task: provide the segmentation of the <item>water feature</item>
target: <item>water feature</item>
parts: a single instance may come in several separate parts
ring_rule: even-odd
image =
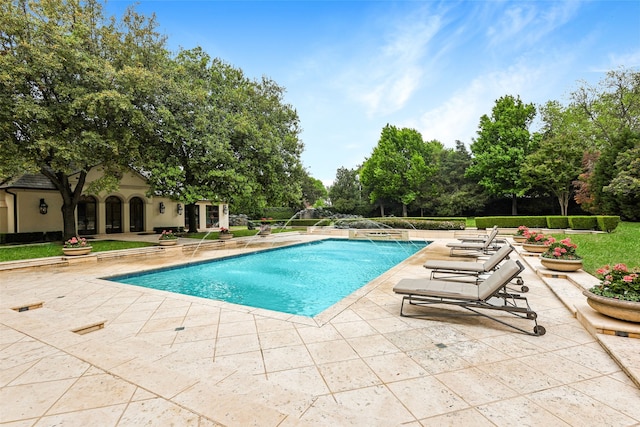
[[[207,298],[305,316],[315,316],[416,252],[427,244],[417,245],[401,242],[406,250],[400,250],[397,242],[377,242],[373,244],[364,240],[327,239],[320,241],[281,248],[266,249],[262,251],[149,272],[106,278],[113,281]]]

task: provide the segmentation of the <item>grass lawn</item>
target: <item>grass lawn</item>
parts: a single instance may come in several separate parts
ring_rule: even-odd
[[[14,246],[10,245],[6,246],[0,246],[0,262],[46,257],[59,256],[63,256],[62,243],[58,242]],[[114,250],[135,248],[139,247],[152,246],[153,244],[145,242],[136,242],[109,240],[95,240],[97,241],[87,240],[92,247],[92,252],[98,252]]]
[[[244,226],[242,227],[231,227],[230,230],[234,237],[240,237],[253,236],[258,235],[259,229],[249,230]],[[206,240],[215,240],[219,238],[219,232],[199,232],[197,233],[189,234],[185,234],[182,236],[195,239],[203,239],[206,235]],[[288,232],[301,231],[306,231],[306,227],[295,227],[283,229],[272,227],[272,234]]]
[[[619,263],[625,264],[629,267],[640,266],[640,223],[625,222],[621,222],[616,229],[611,233],[593,234],[551,234],[557,239],[562,239],[569,237],[573,243],[577,244],[577,252],[583,259],[584,270],[595,276],[595,271],[599,268],[607,264],[612,265]]]

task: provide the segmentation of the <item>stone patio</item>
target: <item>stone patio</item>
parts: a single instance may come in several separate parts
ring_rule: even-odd
[[[314,319],[105,281],[101,277],[254,251],[249,241],[191,251],[179,246],[148,255],[78,259],[73,263],[0,270],[0,424],[10,426],[127,426],[152,425],[207,426],[429,426],[596,425],[631,426],[640,424],[640,339],[615,335],[626,328],[629,336],[640,334],[640,325],[622,325],[597,314],[587,306],[580,288],[589,277],[552,277],[537,264],[537,259],[521,253],[517,256],[529,266],[522,276],[530,290],[526,295],[547,333],[543,337],[528,336],[481,317],[415,319],[399,317],[400,299],[391,289],[403,277],[429,276],[422,264],[428,259],[442,257],[444,245],[454,237],[450,232],[412,232],[412,238],[434,239],[434,243]],[[291,243],[327,237],[321,233],[270,235],[269,242]]]

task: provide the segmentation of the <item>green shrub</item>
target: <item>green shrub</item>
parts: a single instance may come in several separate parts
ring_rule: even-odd
[[[449,220],[445,219],[432,220],[432,219],[424,220],[426,219],[404,218],[376,218],[375,221],[386,226],[397,229],[437,230],[460,230],[465,229],[466,223],[464,219]],[[371,228],[371,225],[369,221],[368,227],[365,221],[364,227],[357,227],[360,228]]]
[[[293,217],[297,213],[293,208],[283,207],[269,207],[265,209],[263,217],[266,218],[270,218],[280,220],[287,220]]]
[[[547,221],[547,227],[551,229],[565,229],[569,227],[569,223],[568,218],[567,216],[548,216],[546,217]]]
[[[570,228],[576,230],[591,230],[596,229],[597,221],[595,216],[569,216],[568,219]]]
[[[597,220],[598,229],[602,231],[608,232],[608,233],[616,229],[620,221],[620,216],[597,216],[596,222]]]
[[[522,225],[532,228],[543,228],[547,226],[547,220],[545,216],[497,216],[493,217],[476,217],[476,227],[479,229],[488,229],[496,226],[506,228],[516,228]]]

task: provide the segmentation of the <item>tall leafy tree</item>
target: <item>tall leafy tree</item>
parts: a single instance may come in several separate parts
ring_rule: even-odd
[[[521,177],[520,168],[526,157],[532,151],[532,140],[529,128],[536,114],[536,107],[532,104],[524,104],[520,98],[508,95],[496,100],[491,116],[483,115],[480,120],[478,136],[471,145],[473,160],[471,165],[466,172],[467,177],[478,179],[478,183],[486,189],[490,194],[498,196],[512,196],[512,214],[517,216],[517,196],[523,196],[528,188],[527,184]]]
[[[195,205],[199,200],[230,201],[233,208],[255,213],[268,205],[300,207],[302,198],[302,179],[304,174],[299,157],[303,146],[298,140],[297,113],[282,101],[282,88],[266,78],[259,82],[248,80],[242,72],[218,59],[213,59],[200,48],[181,51],[169,67],[158,113],[160,126],[154,150],[150,150],[144,162],[150,173],[149,181],[152,192],[162,194],[184,202],[190,232],[197,231]]]
[[[422,206],[433,215],[444,216],[450,216],[473,215],[481,211],[486,203],[488,198],[483,188],[475,180],[465,176],[466,169],[470,166],[472,158],[464,143],[457,141],[455,149],[450,148],[441,150],[438,154],[438,160],[439,168],[438,172],[434,177],[435,195],[427,196]]]
[[[582,159],[587,146],[581,132],[583,123],[579,115],[571,108],[565,108],[555,101],[548,101],[540,110],[543,126],[539,135],[539,143],[535,150],[527,156],[526,160],[522,166],[522,173],[524,180],[528,182],[530,187],[539,189],[556,197],[560,206],[561,215],[567,215],[569,202],[573,189],[573,185],[582,171]]]
[[[420,133],[415,130],[406,128],[400,129],[388,124],[382,131],[380,139],[371,156],[364,163],[361,170],[361,177],[363,185],[370,191],[371,202],[380,204],[381,213],[384,217],[384,200],[390,200],[402,204],[402,215],[407,217],[407,206],[415,201],[424,189],[430,178],[437,170],[433,163],[435,146],[424,142]]]
[[[74,212],[85,185],[87,172],[99,165],[105,169],[105,178],[95,184],[95,191],[113,185],[118,172],[133,162],[142,143],[149,139],[153,127],[148,114],[155,104],[155,90],[159,68],[165,55],[164,40],[157,32],[154,20],[142,17],[130,8],[121,22],[104,20],[101,6],[97,1],[51,0],[32,1],[22,0],[0,2],[0,177],[28,171],[38,172],[48,177],[61,194],[64,237],[69,238],[76,234]]]
[[[350,169],[342,167],[337,169],[336,175],[335,179],[328,192],[332,209],[338,212],[348,214],[355,214],[359,213],[359,207],[365,202],[368,206],[368,201],[363,200],[362,188],[357,169]]]
[[[320,207],[324,205],[324,201],[327,197],[328,193],[326,188],[321,180],[312,177],[305,171],[302,178],[302,191],[303,203],[305,207],[312,206]]]

